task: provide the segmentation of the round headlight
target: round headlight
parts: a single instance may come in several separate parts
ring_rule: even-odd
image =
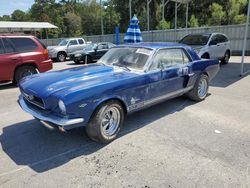
[[[62,114],[66,114],[66,108],[64,102],[61,100],[60,99],[58,103],[59,109],[60,109]]]

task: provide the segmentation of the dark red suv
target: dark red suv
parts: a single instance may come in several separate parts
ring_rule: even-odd
[[[38,73],[39,72],[44,72],[49,70],[53,68],[52,61],[48,56],[48,51],[43,43],[39,41],[36,37],[32,36],[18,36],[4,35],[0,35],[0,83],[5,82],[12,81],[18,83],[20,79],[26,76]]]

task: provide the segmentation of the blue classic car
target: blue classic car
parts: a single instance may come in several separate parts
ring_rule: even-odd
[[[137,111],[168,99],[186,94],[191,100],[200,101],[204,100],[207,95],[210,80],[216,75],[219,69],[219,64],[218,60],[210,60],[200,59],[193,49],[183,44],[171,43],[139,43],[120,46],[113,48],[104,55],[97,63],[64,70],[34,75],[24,78],[19,85],[21,93],[18,101],[22,109],[29,113],[48,127],[56,127],[64,131],[83,126],[85,126],[87,133],[91,139],[99,142],[106,143],[110,142],[116,138],[123,124],[125,116],[130,113]]]

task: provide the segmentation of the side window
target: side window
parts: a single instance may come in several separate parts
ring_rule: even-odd
[[[101,44],[99,45],[98,46],[98,50],[107,49],[108,49],[108,45],[106,44]]]
[[[219,41],[219,43],[223,43],[228,42],[227,36],[226,38],[224,35],[218,35]]]
[[[16,52],[15,51],[15,50],[11,43],[5,38],[3,38],[3,44],[5,49],[5,53],[8,54]]]
[[[10,38],[10,40],[17,50],[19,52],[28,52],[32,51],[37,48],[37,44],[31,39],[27,38]]]
[[[84,44],[84,41],[81,39],[79,39],[78,42],[80,44]]]
[[[77,40],[71,40],[69,43],[69,45],[78,45]]]
[[[150,68],[150,70],[164,69],[179,66],[181,66],[190,62],[189,58],[187,56],[182,49],[165,49],[159,51],[154,58],[154,60]]]
[[[210,43],[211,45],[215,45],[219,43],[218,35],[214,35],[211,40]]]
[[[4,49],[3,44],[1,38],[0,41],[0,55],[3,54],[4,54]]]

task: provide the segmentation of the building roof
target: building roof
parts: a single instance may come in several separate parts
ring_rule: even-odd
[[[54,25],[47,22],[23,22],[5,21],[0,21],[0,32],[4,32],[21,31],[26,31],[37,30],[53,28],[55,29],[58,28],[58,27]]]

